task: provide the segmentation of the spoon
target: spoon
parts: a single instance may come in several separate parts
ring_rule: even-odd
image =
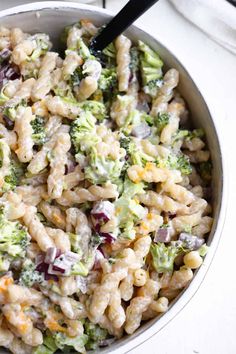
[[[90,43],[90,49],[95,52],[100,52],[110,44],[116,37],[122,33],[138,18],[145,12],[153,5],[159,0],[130,0],[121,10],[104,28]]]

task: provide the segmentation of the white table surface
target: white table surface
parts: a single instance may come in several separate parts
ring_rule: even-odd
[[[221,112],[222,133],[224,133],[229,165],[230,189],[227,216],[223,234],[215,257],[208,273],[202,285],[195,296],[176,318],[171,321],[164,329],[141,346],[130,352],[132,354],[141,354],[145,352],[149,354],[189,354],[193,353],[208,354],[236,354],[236,339],[235,335],[236,323],[236,235],[234,224],[236,209],[235,203],[236,197],[236,138],[235,134],[236,130],[236,57],[211,40],[204,34],[178,14],[166,0],[161,0],[156,5],[137,21],[144,29],[162,41],[175,54],[188,70],[204,95],[214,104],[215,108]],[[109,10],[118,11],[127,1],[125,0],[107,0]],[[0,9],[10,7],[20,3],[30,2],[31,1],[0,0]],[[101,5],[101,0],[96,3]]]

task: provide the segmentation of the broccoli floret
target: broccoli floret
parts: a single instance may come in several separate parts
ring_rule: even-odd
[[[141,120],[146,122],[149,126],[152,126],[154,123],[154,118],[148,114],[144,112],[141,112]]]
[[[118,120],[116,122],[120,129],[128,126],[129,122],[132,121],[133,116],[128,113],[131,112],[133,108],[132,107],[135,100],[134,96],[126,94],[127,95],[117,95],[114,103],[116,112],[113,117],[114,119],[115,117],[119,118],[119,113],[121,112],[122,119],[117,119]],[[136,112],[134,112],[134,115],[136,115]],[[129,134],[129,133],[130,132],[126,133]]]
[[[89,49],[84,42],[82,38],[78,38],[77,41],[77,47],[78,53],[83,59],[87,59],[92,58],[92,56]]]
[[[72,266],[70,274],[72,275],[76,275],[87,276],[90,269],[93,263],[94,257],[93,247],[88,250],[84,251],[83,252],[84,246],[84,241],[80,234],[76,234],[70,233],[69,235],[71,246],[72,251],[76,253],[79,257],[79,261]]]
[[[9,97],[4,94],[5,86],[3,86],[0,92],[0,106],[4,105],[9,99]]]
[[[143,219],[145,216],[146,212],[145,208],[138,203],[139,202],[135,200],[134,195],[144,193],[144,183],[135,183],[131,182],[127,177],[124,182],[122,195],[115,203],[115,213],[118,221],[118,225],[122,230],[120,236],[125,238],[134,239],[135,235],[135,231],[133,227],[137,221]]]
[[[167,161],[162,161],[157,163],[160,167],[164,164],[168,168],[180,170],[183,175],[186,175],[191,174],[192,170],[192,169],[188,156],[187,156],[183,154],[177,155],[169,154]]]
[[[111,43],[102,51],[101,55],[99,55],[101,60],[101,64],[107,68],[114,67],[116,66],[116,51],[115,47],[113,43]]]
[[[166,168],[178,170],[183,174],[186,175],[190,174],[192,172],[192,168],[188,157],[187,156],[182,154],[180,155],[175,155],[171,153],[170,153],[166,159],[157,158],[155,162],[158,167],[162,168]]]
[[[89,320],[86,320],[84,325],[85,333],[88,337],[88,341],[86,344],[86,349],[89,350],[96,350],[99,346],[101,342],[102,341],[107,338],[108,334],[107,330],[100,327],[99,325],[91,323]]]
[[[111,43],[104,49],[102,50],[103,54],[111,58],[116,58],[116,51],[115,47],[113,43]]]
[[[98,98],[100,95],[100,99],[105,102],[106,109],[109,110],[112,103],[113,98],[115,97],[118,92],[118,85],[116,68],[114,66],[110,66],[112,67],[102,69],[100,77],[98,83],[98,88],[97,92],[98,94]]]
[[[140,62],[143,86],[145,86],[152,82],[152,86],[154,86],[154,83],[158,81],[162,76],[162,69],[163,63],[158,54],[147,45],[141,41],[138,41],[138,49],[139,49],[141,53],[140,58]]]
[[[136,76],[137,76],[139,69],[140,63],[139,52],[137,47],[132,47],[130,51],[130,65],[129,65],[131,72],[132,78]]]
[[[34,61],[38,58],[43,55],[51,48],[51,44],[49,38],[49,36],[43,33],[39,33],[29,37],[29,40],[36,41],[36,48],[33,52],[27,59],[29,61]]]
[[[85,113],[81,113],[80,117],[73,121],[72,123],[70,132],[71,136],[73,142],[77,143],[80,141],[81,135],[88,133],[94,132],[96,120],[90,112],[83,112]]]
[[[197,137],[197,138],[201,138],[204,137],[205,133],[204,133],[203,129],[199,128],[200,129],[194,129],[193,131],[189,131],[187,137],[186,135],[186,140],[190,140]]]
[[[148,162],[154,161],[153,157],[150,156],[141,151],[140,152],[140,148],[138,148],[134,141],[131,140],[127,152],[130,157],[132,164],[142,166],[146,166],[144,165]]]
[[[34,349],[33,348],[32,354],[54,354],[56,352],[57,348],[55,350],[51,350],[51,349],[46,347],[46,346],[42,344],[42,345],[39,346]]]
[[[117,85],[117,76],[116,69],[114,68],[103,68],[98,82],[99,88],[104,91],[109,91],[114,90],[114,89]]]
[[[21,106],[26,107],[27,105],[27,101],[24,99],[21,100],[21,101],[13,105],[12,103],[9,107],[6,103],[6,105],[3,111],[3,115],[5,116],[14,122],[16,117],[16,113],[17,109]]]
[[[80,275],[86,277],[88,274],[89,270],[87,266],[82,262],[78,261],[80,262],[78,262],[72,266],[70,274],[73,275]]]
[[[79,107],[80,106],[82,110],[90,112],[97,120],[102,121],[107,117],[106,108],[104,104],[100,102],[93,100],[90,100],[86,101],[79,103]]]
[[[33,350],[32,354],[54,354],[57,350],[58,348],[53,337],[50,335],[46,335],[43,340],[43,344],[39,346]]]
[[[43,117],[38,116],[37,115],[35,119],[31,121],[31,125],[33,129],[32,139],[33,139],[35,145],[39,145],[40,146],[44,144],[46,140],[45,123]]]
[[[3,267],[6,260],[7,261],[19,258],[25,258],[26,249],[29,243],[30,238],[25,228],[17,221],[10,221],[6,219],[3,207],[0,212],[0,251],[1,263]]]
[[[144,92],[152,97],[155,97],[157,94],[159,89],[162,85],[163,84],[163,80],[159,79],[157,80],[152,80],[148,82],[144,87],[143,85],[143,90]]]
[[[123,239],[134,240],[135,238],[136,233],[134,227],[134,222],[132,221],[127,221],[126,225],[124,227],[121,231],[121,233],[119,237]]]
[[[82,68],[80,67],[78,67],[73,73],[70,77],[70,84],[72,87],[72,88],[79,85],[81,81],[84,77],[82,72]]]
[[[137,110],[132,110],[126,117],[122,123],[121,132],[122,132],[126,135],[130,135],[131,132],[133,127],[134,127],[141,124],[141,112],[140,112]],[[120,96],[123,98],[119,99],[119,100],[122,106],[123,104],[125,108],[125,104],[129,105],[129,102],[132,102],[127,98],[130,96]],[[118,97],[120,97],[119,95]]]
[[[70,84],[66,84],[65,80],[64,82],[61,82],[57,85],[52,88],[52,89],[56,96],[58,96],[62,98],[63,99],[71,100],[74,101],[75,99],[72,89],[71,85]]]
[[[142,166],[143,164],[142,158],[139,150],[134,141],[133,142],[132,138],[129,144],[127,149],[127,153],[131,160],[131,163],[135,165],[139,165]]]
[[[189,131],[187,130],[183,130],[179,129],[173,137],[173,143],[174,143],[179,140],[184,139],[189,136]]]
[[[127,176],[124,181],[123,192],[123,196],[129,197],[132,198],[137,194],[141,194],[145,193],[144,188],[145,188],[145,184],[143,182],[137,183],[133,183]]]
[[[44,337],[43,341],[44,345],[52,351],[53,351],[53,352],[57,350],[57,346],[56,346],[54,338],[53,338],[49,335],[48,335]]]
[[[125,149],[127,151],[129,147],[129,145],[131,141],[131,137],[127,136],[126,136],[123,134],[122,134],[119,141],[120,143],[120,147]]]
[[[182,247],[174,244],[169,244],[171,245],[167,246],[163,243],[160,242],[156,244],[152,244],[150,249],[152,257],[152,264],[155,270],[159,273],[171,272],[173,271],[174,263],[175,258],[182,252]]]
[[[76,253],[81,257],[79,258],[82,258],[82,254],[83,256],[81,249],[81,241],[82,243],[81,236],[79,234],[69,233],[69,235],[71,246],[71,250]]]
[[[131,164],[142,166],[143,166],[149,161],[154,161],[154,159],[150,156],[141,151],[140,149],[135,143],[131,137],[127,137],[123,135],[120,139],[120,146],[126,150],[127,155],[129,159],[126,162],[126,164],[130,165]]]
[[[121,131],[122,132],[126,135],[130,135],[131,132],[135,136],[132,131],[135,128],[139,126],[143,126],[147,128],[144,129],[148,132],[146,137],[149,136],[150,136],[151,132],[149,125],[153,125],[154,121],[154,118],[150,116],[146,113],[142,111],[134,110],[132,110],[128,115],[125,120],[122,126]]]
[[[168,113],[158,113],[158,115],[155,120],[154,122],[157,128],[157,134],[160,135],[163,129],[169,122],[169,118],[170,118]]]
[[[177,169],[179,169],[183,175],[187,175],[191,174],[192,170],[192,169],[189,159],[186,155],[180,155],[177,160]]]
[[[41,283],[44,279],[43,275],[34,269],[36,268],[36,267],[34,263],[30,260],[26,260],[23,265],[22,270],[20,274],[19,281],[20,284],[27,287],[31,287],[36,283]]]
[[[194,138],[199,137],[197,138],[202,138],[204,135],[204,131],[201,129],[196,129],[192,131],[179,129],[173,137],[173,144],[177,141],[181,139],[188,141]]]
[[[182,231],[186,233],[191,234],[192,232],[192,226],[188,224],[184,224],[186,225],[183,225]]]
[[[20,178],[24,173],[22,165],[13,157],[15,156],[11,156],[11,151],[8,145],[5,141],[4,139],[0,139],[0,168],[3,166],[9,166],[9,175],[5,176],[4,178],[4,182],[1,188],[1,191],[4,192],[11,190],[12,190],[19,184],[19,180]]]
[[[62,350],[70,349],[68,347],[74,348],[77,352],[82,353],[80,352],[84,353],[85,351],[85,345],[87,344],[88,340],[88,336],[85,334],[79,336],[73,337],[68,337],[63,333],[56,333],[54,336],[55,343],[58,348]]]
[[[16,186],[18,186],[20,183],[20,179],[24,174],[24,168],[22,164],[13,158],[11,159],[10,170],[10,174],[4,177],[4,184],[2,188],[2,189],[5,193],[7,191],[14,190]]]
[[[199,165],[199,170],[200,176],[201,176],[203,180],[207,181],[211,181],[212,177],[212,163],[209,161],[205,161],[207,162],[201,162]]]
[[[2,191],[6,192],[12,190],[14,190],[18,183],[18,179],[14,173],[14,170],[10,169],[10,174],[4,178],[4,183],[2,187]]]
[[[141,59],[143,61],[151,66],[155,68],[160,68],[163,66],[163,62],[160,58],[158,54],[146,44],[140,40],[138,42],[138,49],[142,52]]]
[[[207,254],[209,247],[204,243],[198,250],[198,252],[201,257],[205,257],[206,253]]]
[[[99,156],[97,153],[96,149],[92,147],[91,150],[89,157],[89,165],[85,167],[85,178],[89,180],[91,182],[95,184],[102,184],[108,181],[114,182],[114,183],[119,179],[125,161],[123,160],[118,160],[120,159],[113,160],[110,158],[103,156]]]
[[[77,119],[72,122],[70,132],[71,139],[76,151],[77,152],[90,150],[91,146],[92,146],[98,142],[98,138],[96,136],[96,129],[95,125],[96,121],[95,117],[88,111],[84,112],[82,112]]]
[[[29,236],[25,228],[18,222],[12,221],[8,221],[2,214],[0,217],[0,232],[1,236],[0,241],[0,252],[3,252],[15,258],[21,257],[22,259],[25,255],[26,248],[29,242]]]

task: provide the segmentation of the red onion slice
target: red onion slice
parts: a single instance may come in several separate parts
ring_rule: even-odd
[[[98,249],[97,248],[95,255],[95,259],[93,269],[96,270],[100,269],[101,267],[100,261],[105,258],[104,257],[104,256],[102,252]]]
[[[162,228],[158,229],[155,233],[154,240],[154,242],[161,242],[166,243],[170,242],[171,239],[170,230],[169,228]]]
[[[142,112],[149,113],[150,109],[150,108],[147,102],[145,101],[139,101],[136,108],[138,108],[136,109]]]
[[[94,231],[98,233],[100,232],[101,226],[99,223],[96,223],[94,226]]]
[[[5,126],[8,128],[6,129],[13,130],[15,122],[14,124],[14,120],[13,122],[8,116],[4,115],[3,114],[3,119],[5,123]]]
[[[12,66],[8,68],[5,75],[6,75],[6,78],[10,80],[14,80],[19,78],[20,76],[18,69],[16,67],[12,67]]]
[[[8,65],[10,64],[8,64],[0,66],[0,87],[2,87],[7,80],[14,80],[19,78],[20,76],[18,68],[14,66],[15,67]]]
[[[65,254],[62,254],[60,257],[56,258],[53,264],[53,266],[57,267],[61,270],[64,270],[64,275],[68,275],[70,273],[71,267],[71,266],[77,262],[74,261],[72,262],[66,258]]]
[[[36,260],[36,265],[37,265],[44,262],[44,257],[45,257],[43,253],[38,253],[40,254],[37,254],[36,258],[35,262]]]
[[[65,255],[65,259],[69,262],[71,263],[71,265],[75,264],[76,262],[80,260],[81,257],[76,253],[69,251],[64,254]]]
[[[56,257],[54,258],[58,258],[62,253],[63,252],[59,249],[57,249]]]
[[[8,48],[6,48],[0,51],[0,60],[1,62],[5,61],[10,58],[11,52]]]
[[[52,264],[50,264],[48,269],[48,273],[51,274],[61,275],[65,273],[65,269],[54,265]]]
[[[55,266],[52,264],[50,264],[48,268],[48,270],[47,274],[52,275],[56,275],[60,276],[65,275],[66,271],[66,270],[59,267]]]
[[[185,243],[185,247],[186,247],[192,250],[196,250],[198,249],[204,244],[205,240],[191,234],[185,233],[181,233],[179,237],[179,241],[181,241]]]
[[[104,347],[109,346],[117,339],[114,337],[112,338],[108,338],[103,340],[99,342],[99,346]]]
[[[65,273],[65,269],[63,269],[57,266],[53,265],[52,266],[52,271],[53,271],[61,273]],[[51,270],[51,269],[49,266],[50,270]]]
[[[68,159],[66,164],[65,167],[65,173],[66,175],[73,172],[75,170],[76,164],[75,162],[69,159]]]
[[[45,257],[44,262],[48,264],[49,264],[53,263],[56,257],[57,253],[57,248],[55,247],[50,247],[49,249],[48,247]]]
[[[59,281],[59,279],[57,275],[45,273],[44,277],[46,281],[49,280]]]
[[[65,254],[62,254],[61,256],[55,259],[53,265],[66,270],[67,269],[71,267],[71,262],[66,259]]]
[[[43,262],[41,263],[40,263],[36,266],[35,270],[36,268],[36,271],[44,273],[46,273],[48,270],[49,265],[47,263]]]
[[[100,232],[99,235],[102,236],[105,242],[106,243],[111,244],[115,241],[115,237],[111,234],[110,233],[106,233]]]
[[[104,258],[106,257],[103,249],[100,244],[97,249],[98,250],[101,252]]]
[[[91,211],[91,215],[92,215],[94,219],[100,220],[104,222],[106,222],[110,220],[114,213],[114,206],[111,202],[107,201],[102,201],[95,203]]]

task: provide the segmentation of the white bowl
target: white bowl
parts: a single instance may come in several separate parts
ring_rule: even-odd
[[[225,218],[227,195],[227,180],[225,176],[226,170],[222,149],[222,144],[220,141],[220,132],[217,126],[217,117],[212,115],[210,109],[190,75],[170,50],[165,47],[158,41],[149,34],[135,26],[131,26],[126,33],[132,40],[142,39],[142,40],[158,51],[165,63],[166,68],[173,67],[177,69],[180,73],[180,82],[179,89],[188,104],[192,116],[192,120],[195,126],[204,128],[212,158],[213,164],[213,194],[214,198],[213,205],[215,219],[211,233],[208,239],[208,244],[210,248],[202,266],[195,274],[194,278],[188,287],[173,301],[168,312],[163,315],[144,324],[132,336],[126,336],[113,344],[111,347],[99,350],[103,353],[123,354],[136,347],[145,341],[163,328],[190,300],[201,284],[206,274],[215,253],[221,234]],[[56,49],[59,49],[58,37],[65,26],[74,23],[83,18],[90,18],[95,24],[100,25],[108,21],[112,16],[111,12],[96,7],[74,3],[48,1],[50,2],[41,2],[23,5],[6,10],[0,12],[0,17],[1,25],[12,27],[19,27],[25,31],[32,32],[44,32],[48,33],[55,44]]]

